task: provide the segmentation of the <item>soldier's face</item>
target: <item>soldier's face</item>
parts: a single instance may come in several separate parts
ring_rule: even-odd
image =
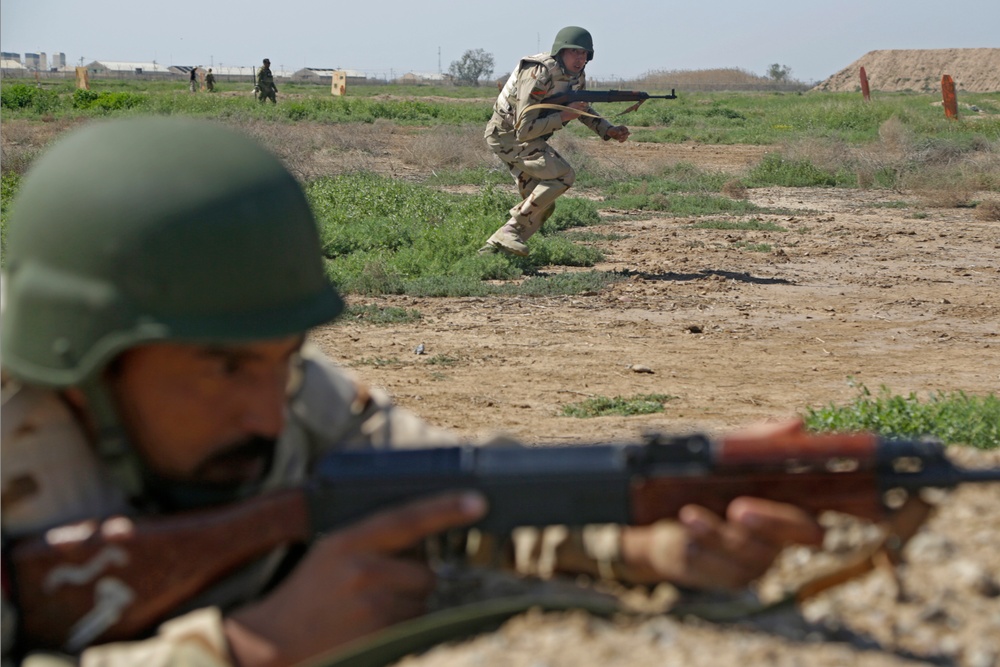
[[[563,49],[560,52],[564,68],[568,71],[574,74],[578,74],[583,70],[587,63],[588,52],[583,49]]]
[[[292,370],[303,340],[298,336],[270,341],[230,346],[209,346],[167,343],[146,345],[126,351],[115,364],[115,372],[109,381],[127,431],[149,466],[159,475],[177,480],[214,484],[230,484],[259,480],[267,471],[278,436],[284,427],[286,402]]]

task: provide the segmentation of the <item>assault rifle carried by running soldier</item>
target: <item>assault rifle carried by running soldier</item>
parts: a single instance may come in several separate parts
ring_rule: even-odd
[[[1000,469],[969,470],[953,466],[937,441],[884,439],[870,433],[810,434],[796,424],[761,435],[745,432],[714,439],[701,435],[674,437],[652,436],[644,443],[533,447],[451,447],[424,449],[335,452],[326,456],[310,483],[206,510],[139,520],[119,516],[56,528],[14,544],[10,562],[21,584],[16,592],[25,632],[34,645],[70,650],[92,643],[138,636],[209,586],[281,544],[309,544],[317,535],[405,501],[447,490],[476,489],[486,496],[490,510],[476,528],[501,537],[521,526],[616,524],[642,525],[677,516],[683,506],[694,503],[723,514],[730,501],[741,496],[755,496],[793,504],[814,513],[833,510],[886,524],[884,541],[845,570],[814,581],[796,592],[800,600],[872,568],[876,552],[894,560],[932,509],[916,492],[925,487],[954,487],[963,483],[1000,481]],[[102,572],[76,576],[100,560]]]
[[[633,102],[635,103],[614,116],[621,116],[636,110],[648,99],[678,99],[674,88],[669,94],[661,95],[654,95],[641,91],[611,90],[604,91],[586,90],[570,91],[547,98],[544,102],[530,106],[525,110],[537,108],[565,109],[574,102],[584,102],[588,104],[599,103],[626,102]]]
[[[641,91],[633,91],[617,90],[597,91],[584,89],[570,91],[549,97],[542,102],[536,103],[526,107],[522,114],[535,110],[540,110],[547,114],[556,111],[572,110],[580,116],[595,118],[603,118],[598,114],[571,108],[570,104],[581,102],[588,104],[597,103],[624,102],[635,102],[631,106],[613,116],[617,117],[636,111],[647,99],[677,99],[674,88],[669,95],[654,95]],[[520,126],[521,120],[519,119],[516,126]]]

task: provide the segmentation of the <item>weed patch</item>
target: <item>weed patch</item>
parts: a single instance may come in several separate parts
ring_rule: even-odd
[[[864,385],[858,385],[858,397],[845,407],[832,405],[822,408],[809,408],[805,420],[810,429],[820,431],[839,431],[870,430],[886,436],[917,438],[928,435],[936,437],[946,443],[961,443],[984,449],[1000,448],[1000,398],[993,394],[980,397],[967,395],[963,392],[935,392],[922,401],[914,392],[906,396],[894,395],[883,385],[876,396]]]
[[[615,415],[620,416],[628,416],[663,412],[665,403],[677,397],[664,394],[641,394],[628,397],[617,396],[612,398],[600,396],[588,399],[584,401],[563,406],[562,411],[563,416],[579,418],[586,418]]]
[[[772,222],[756,218],[743,221],[713,220],[707,220],[697,221],[688,225],[694,228],[724,230],[763,231],[767,231],[784,232],[789,230]]]
[[[352,321],[375,325],[386,325],[412,323],[422,319],[422,314],[416,310],[389,306],[385,307],[374,304],[348,305],[341,317],[342,321]]]

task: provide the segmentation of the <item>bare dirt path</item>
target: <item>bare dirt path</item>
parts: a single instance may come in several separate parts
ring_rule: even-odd
[[[601,270],[629,270],[631,277],[598,294],[555,298],[423,299],[392,297],[364,301],[419,310],[424,316],[418,323],[378,328],[351,322],[318,330],[314,338],[327,352],[432,422],[475,438],[501,431],[533,444],[634,439],[646,431],[716,431],[799,413],[806,407],[849,402],[856,394],[849,377],[875,391],[883,384],[896,393],[962,390],[974,394],[996,393],[1000,378],[1000,223],[974,220],[971,209],[926,208],[908,195],[878,191],[769,188],[748,193],[754,203],[791,210],[791,214],[760,216],[783,227],[780,233],[692,229],[689,219],[630,214],[591,231],[620,235],[616,240],[595,242],[608,256]],[[1000,488],[994,486],[955,493],[915,543],[899,589],[887,572],[879,572],[822,596],[800,615],[767,627],[731,628],[659,618],[615,622],[553,614],[520,616],[495,634],[406,661],[406,665],[706,665],[731,664],[890,665],[923,663],[985,667],[1000,663]],[[595,159],[677,160],[735,172],[761,157],[762,149],[742,147],[630,146],[594,143]],[[560,416],[562,407],[590,396],[626,396],[658,392],[672,397],[661,415],[580,420]],[[650,367],[653,373],[633,373],[634,364]],[[427,354],[413,354],[420,342]]]

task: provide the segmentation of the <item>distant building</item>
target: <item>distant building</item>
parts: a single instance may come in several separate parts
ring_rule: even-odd
[[[2,58],[0,58],[0,69],[4,76],[12,75],[17,76],[22,76],[27,74],[28,70],[21,63],[19,57],[17,59],[7,58],[8,55],[20,55],[18,54],[10,54],[4,53]]]
[[[62,52],[52,54],[51,69],[56,70],[62,70],[66,68],[66,55]]]
[[[6,52],[0,52],[0,60],[8,61],[6,60],[17,61],[20,65],[21,59],[20,53]]]
[[[451,76],[446,74],[438,73],[407,72],[397,80],[401,83],[415,85],[440,84],[451,81]]]
[[[102,60],[95,60],[85,66],[91,76],[107,76],[111,75],[126,76],[144,75],[151,76],[168,76],[172,73],[170,69],[155,62],[108,61]]]
[[[24,65],[28,70],[43,71],[47,70],[47,59],[45,53],[24,53]]]
[[[305,67],[295,72],[291,76],[291,80],[296,81],[318,83],[330,85],[332,81],[333,72],[337,71],[344,72],[347,78],[348,84],[362,81],[367,78],[364,72],[353,70],[346,70],[342,68],[330,68],[330,69]]]

